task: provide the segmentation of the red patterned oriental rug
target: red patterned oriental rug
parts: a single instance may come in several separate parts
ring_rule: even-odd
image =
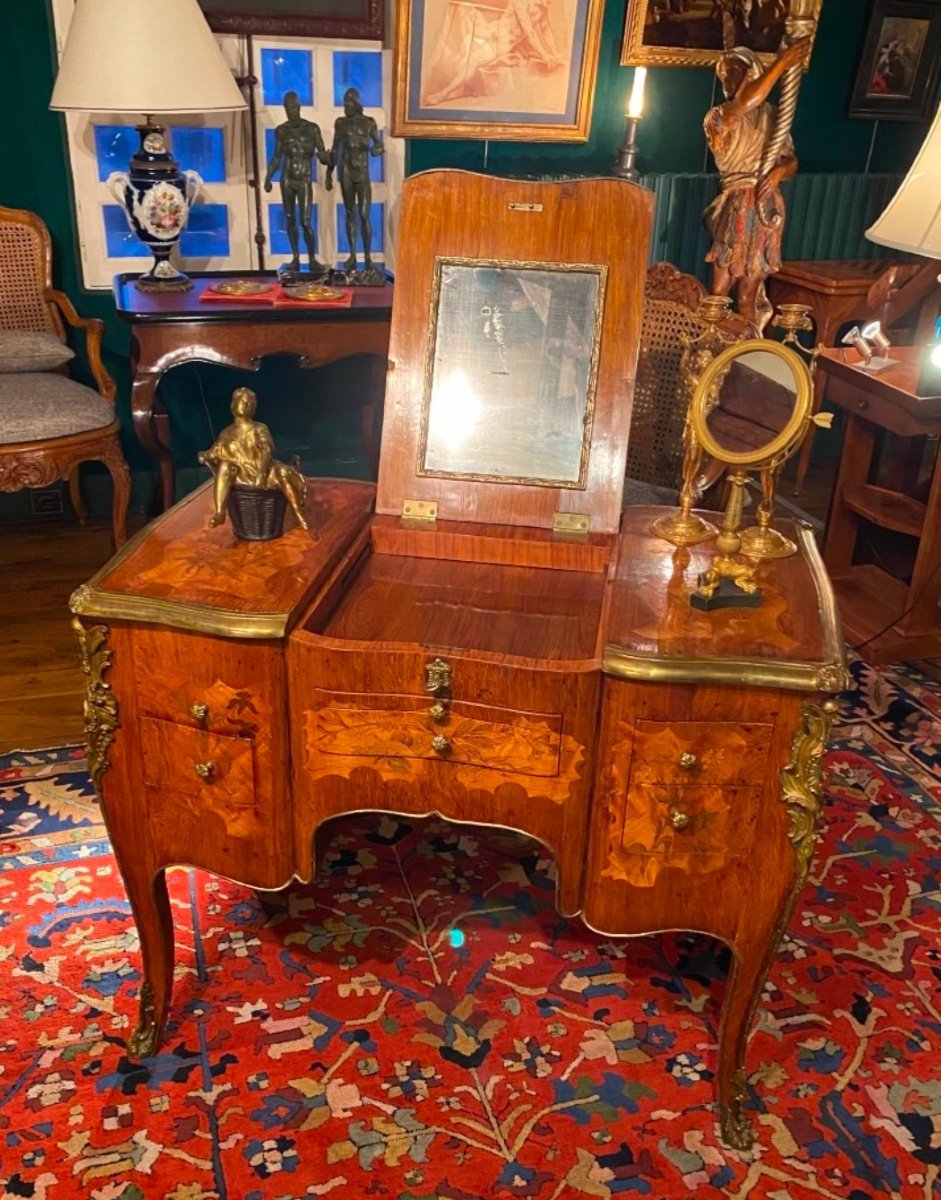
[[[913,670],[880,671],[856,663],[857,692],[845,699],[827,764],[827,831],[808,886],[770,976],[749,1050],[749,1102],[759,1139],[750,1157],[725,1150],[717,1137],[713,1088],[717,1020],[728,954],[712,940],[691,934],[611,941],[554,914],[552,864],[534,842],[501,833],[370,815],[339,820],[315,883],[291,889],[266,908],[249,889],[187,869],[170,872],[178,961],[171,1022],[161,1054],[137,1064],[124,1054],[140,981],[138,943],[80,750],[20,754],[0,760],[0,1195],[41,1200],[289,1200],[328,1195],[416,1200],[479,1200],[715,1196],[772,1200],[930,1198],[941,1189],[941,896],[941,691]]]

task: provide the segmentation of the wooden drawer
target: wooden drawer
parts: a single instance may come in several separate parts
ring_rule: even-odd
[[[218,805],[233,808],[254,808],[255,796],[253,743],[250,739],[219,734],[150,717],[141,717],[140,727],[144,782],[153,788],[171,791],[199,799],[209,812]]]
[[[634,727],[631,789],[652,784],[667,784],[682,787],[694,785],[761,786],[764,780],[771,742],[773,726],[765,724],[748,724],[720,721],[687,721],[665,722],[638,720]]]
[[[534,713],[460,701],[444,700],[436,720],[431,711],[436,699],[428,696],[349,693],[316,689],[311,693],[312,721],[311,749],[319,753],[352,757],[421,759],[465,764],[536,777],[553,777],[559,773],[562,725],[561,714]]]
[[[626,807],[621,845],[624,852],[663,855],[717,855],[728,857],[746,850],[750,842],[750,832],[755,822],[762,789],[751,787],[641,785],[630,790]]]

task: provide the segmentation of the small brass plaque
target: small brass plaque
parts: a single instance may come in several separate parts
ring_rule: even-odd
[[[403,503],[402,518],[408,520],[434,522],[437,516],[437,501],[405,500]]]
[[[590,518],[587,514],[556,512],[553,517],[553,533],[588,533],[590,524]]]

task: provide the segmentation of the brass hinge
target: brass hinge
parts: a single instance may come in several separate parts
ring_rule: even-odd
[[[583,534],[589,532],[590,518],[587,514],[556,512],[553,516],[553,532],[570,534],[575,533]]]
[[[403,501],[402,519],[421,522],[436,522],[438,505],[436,501],[414,500],[407,500]]]

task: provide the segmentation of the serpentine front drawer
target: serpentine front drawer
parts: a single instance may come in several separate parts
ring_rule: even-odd
[[[406,758],[459,763],[537,777],[554,777],[559,771],[562,719],[560,714],[533,713],[454,700],[438,706],[427,696],[348,693],[315,689],[311,695],[313,752],[354,757]]]

